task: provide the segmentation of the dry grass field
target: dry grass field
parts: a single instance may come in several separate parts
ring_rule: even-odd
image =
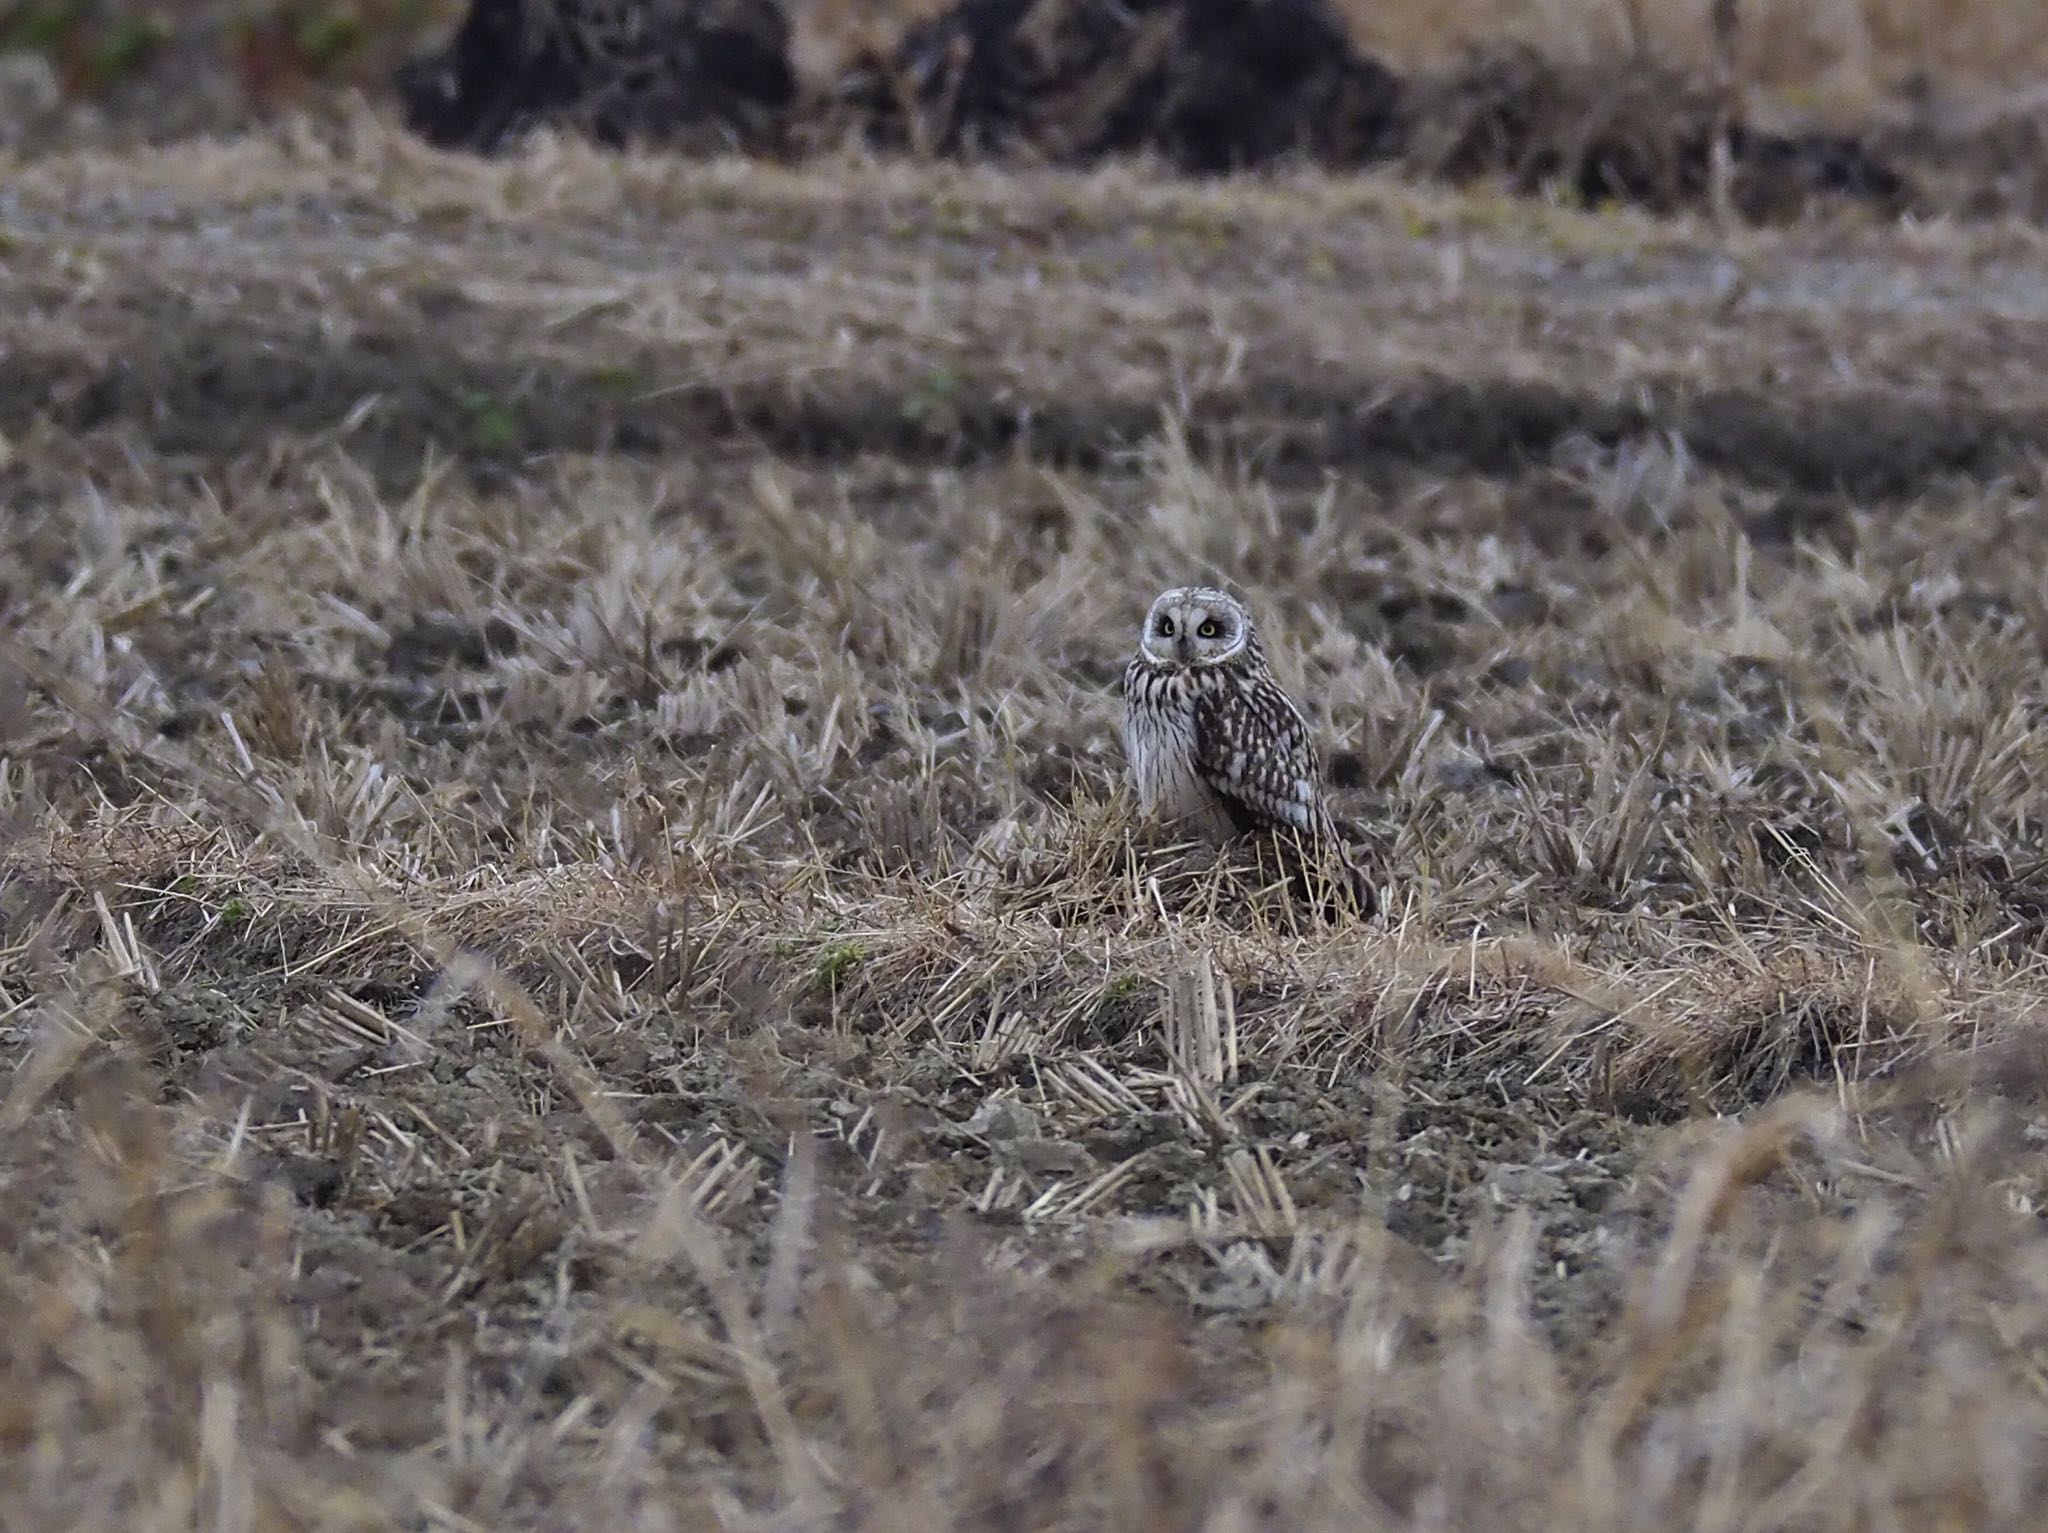
[[[1892,226],[1848,213],[1769,232],[1314,175],[1206,183],[834,161],[802,169],[604,154],[553,141],[494,163],[442,156],[366,117],[155,152],[58,151],[0,168],[0,1530],[1301,1530],[2030,1529],[2048,1492],[2048,851],[2046,234],[2011,224]],[[1326,925],[1135,825],[1121,785],[1114,683],[1152,593],[1199,575],[1249,594],[1385,885],[1383,918]]]

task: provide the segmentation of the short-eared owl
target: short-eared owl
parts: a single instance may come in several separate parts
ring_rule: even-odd
[[[1273,676],[1246,606],[1219,589],[1185,586],[1167,591],[1152,604],[1124,679],[1124,744],[1143,813],[1182,825],[1215,842],[1262,829],[1293,833],[1306,848],[1334,858],[1349,880],[1357,880],[1344,856],[1323,797],[1318,760],[1306,721]]]

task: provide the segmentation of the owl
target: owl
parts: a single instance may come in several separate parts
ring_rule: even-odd
[[[1258,634],[1245,606],[1220,589],[1187,586],[1167,591],[1152,604],[1124,678],[1124,745],[1142,813],[1177,824],[1214,843],[1265,829],[1327,857],[1362,898],[1367,890],[1343,852],[1324,800],[1318,759],[1305,719],[1271,674]]]

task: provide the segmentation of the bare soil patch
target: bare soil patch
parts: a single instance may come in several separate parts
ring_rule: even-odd
[[[929,377],[904,379],[898,392],[859,379],[647,386],[690,371],[687,357],[662,347],[578,370],[490,345],[468,355],[414,334],[338,347],[325,336],[264,325],[238,334],[167,311],[132,347],[103,362],[72,352],[22,354],[12,389],[0,383],[0,429],[102,430],[143,418],[153,449],[173,457],[253,450],[279,431],[315,438],[346,422],[358,457],[386,483],[399,484],[437,449],[487,473],[518,457],[600,453],[654,458],[705,446],[826,464],[867,453],[919,464],[985,467],[1022,450],[1047,464],[1091,470],[1138,452],[1158,428],[1157,388],[1125,386],[1101,396],[1049,369],[1042,391],[1018,389],[1010,372],[946,371],[940,400]],[[1255,374],[1186,398],[1183,429],[1195,450],[1257,457],[1268,479],[1303,484],[1337,471],[1387,483],[1413,470],[1512,477],[1570,451],[1610,451],[1632,442],[1668,439],[1732,478],[1765,488],[1896,497],[1954,480],[2024,471],[2048,444],[2048,418],[2037,409],[1911,401],[1883,391],[1838,391],[1833,399],[1787,399],[1779,389],[1693,390],[1663,382],[1619,399],[1611,388],[1588,396],[1538,382],[1407,376],[1329,367],[1315,377]]]

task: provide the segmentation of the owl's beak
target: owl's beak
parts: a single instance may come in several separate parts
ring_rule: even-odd
[[[1191,664],[1194,657],[1194,648],[1192,640],[1183,627],[1176,640],[1176,654],[1179,661],[1184,665]]]

